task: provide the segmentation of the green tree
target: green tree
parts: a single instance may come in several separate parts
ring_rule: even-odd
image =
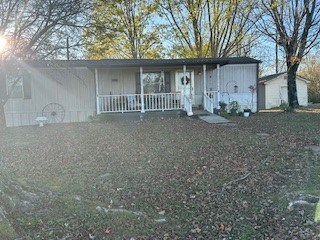
[[[156,5],[150,0],[117,0],[113,1],[95,0],[91,17],[91,24],[86,30],[85,37],[88,44],[88,49],[89,57],[94,59],[107,58],[133,58],[137,59],[144,58],[160,58],[162,49],[159,37],[159,31],[152,26],[152,20],[155,15],[156,9]]]
[[[261,9],[260,10],[265,14],[257,26],[263,33],[283,48],[286,56],[286,63],[288,78],[288,95],[289,105],[294,108],[299,106],[297,95],[296,76],[298,69],[302,59],[315,45],[319,44],[320,25],[320,5],[318,0],[263,0]]]
[[[245,55],[250,52],[250,48],[256,37],[253,26],[254,26],[251,14],[256,4],[254,1],[239,0],[183,0],[179,1],[169,0],[158,0],[159,9],[160,15],[167,23],[165,27],[168,31],[168,41],[173,44],[173,52],[179,57],[223,57],[235,55]]]

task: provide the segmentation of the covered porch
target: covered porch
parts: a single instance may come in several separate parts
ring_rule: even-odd
[[[219,92],[220,64],[210,64],[208,68],[206,63],[202,65],[162,66],[142,66],[123,69],[118,67],[113,69],[106,70],[101,68],[95,68],[96,100],[97,114],[106,113],[146,112],[151,111],[160,111],[183,110],[189,115],[193,115],[193,107],[200,107],[212,113],[215,108],[219,108],[220,95]],[[210,74],[211,82],[207,79]],[[213,81],[216,83],[212,86]]]

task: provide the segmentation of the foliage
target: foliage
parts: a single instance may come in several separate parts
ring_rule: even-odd
[[[320,103],[320,62],[314,57],[315,58],[307,59],[305,61],[305,65],[304,63],[303,67],[299,73],[303,77],[310,81],[310,84],[308,84],[308,97],[309,102],[318,103]]]
[[[288,97],[289,105],[294,108],[299,105],[297,96],[296,81],[296,74],[303,57],[315,46],[319,43],[320,39],[319,37],[320,31],[319,25],[320,17],[320,6],[318,1],[314,0],[289,1],[283,0],[275,1],[273,0],[262,0],[262,7],[260,10],[264,15],[258,23],[257,25],[264,34],[282,47],[285,53],[288,77]]]
[[[94,3],[93,11],[90,16],[91,20],[91,24],[86,29],[85,37],[88,44],[89,57],[94,59],[107,58],[159,58],[161,55],[161,51],[162,47],[159,36],[159,31],[152,26],[152,18],[155,17],[156,6],[153,1],[147,0],[138,1],[126,0],[107,1],[101,0],[96,0]]]
[[[219,105],[222,111],[225,111],[226,109],[227,103],[223,102],[224,101],[219,101]]]
[[[230,102],[229,106],[230,114],[233,115],[237,115],[238,111],[239,111],[240,107],[237,101],[234,101]]]
[[[285,112],[293,112],[294,110],[295,109],[291,107],[287,102],[282,102],[284,103],[281,103],[279,107],[281,107],[279,108]]]
[[[164,27],[168,32],[167,36],[170,36],[169,41],[173,43],[173,47],[169,53],[171,57],[224,57],[234,55],[247,55],[256,37],[253,29],[254,21],[251,14],[256,5],[254,1],[239,0],[241,1],[207,0],[189,1],[185,0],[181,1],[176,1],[168,0],[162,1],[158,0],[159,10],[160,15],[166,23]]]
[[[69,36],[72,41],[72,36],[76,36],[76,28],[81,29],[82,25],[80,19],[84,19],[85,13],[90,5],[86,0],[60,0],[50,1],[34,0],[28,1],[12,0],[4,1],[2,0],[0,6],[0,15],[1,19],[0,27],[1,31],[0,34],[6,38],[8,45],[4,52],[1,53],[1,57],[6,59],[14,56],[20,59],[43,58],[53,55],[57,57],[57,51],[67,48],[66,39]],[[74,45],[69,46],[70,48],[79,44],[79,40],[74,40]]]

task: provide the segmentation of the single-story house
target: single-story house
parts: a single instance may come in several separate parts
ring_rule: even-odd
[[[285,72],[275,74],[269,75],[260,78],[258,86],[258,109],[269,109],[279,107],[281,103],[288,103],[288,94],[287,73]],[[297,75],[296,80],[297,94],[299,105],[304,106],[308,106],[308,90],[307,88],[310,81],[302,77]]]
[[[219,102],[224,102],[228,104],[233,101],[237,101],[241,108],[250,108],[253,112],[257,111],[257,92],[259,60],[246,57],[234,57],[230,58],[165,59],[115,59],[93,60],[68,60],[17,61],[13,67],[15,71],[8,71],[7,78],[7,89],[12,93],[10,98],[5,105],[6,126],[32,125],[38,123],[34,120],[40,116],[47,116],[49,122],[75,122],[86,121],[88,117],[98,114],[119,112],[123,113],[130,112],[162,111],[183,109],[191,116],[193,107],[201,107],[210,112],[219,107]],[[20,73],[19,78],[11,72]],[[14,83],[17,78],[18,82]]]

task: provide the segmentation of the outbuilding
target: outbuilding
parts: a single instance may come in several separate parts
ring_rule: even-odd
[[[288,103],[288,94],[287,73],[284,72],[262,77],[259,79],[258,90],[258,110],[265,109],[269,109],[279,107],[281,103]],[[296,80],[297,90],[297,94],[299,105],[304,106],[308,106],[308,90],[307,88],[310,81],[302,77],[297,75]]]

